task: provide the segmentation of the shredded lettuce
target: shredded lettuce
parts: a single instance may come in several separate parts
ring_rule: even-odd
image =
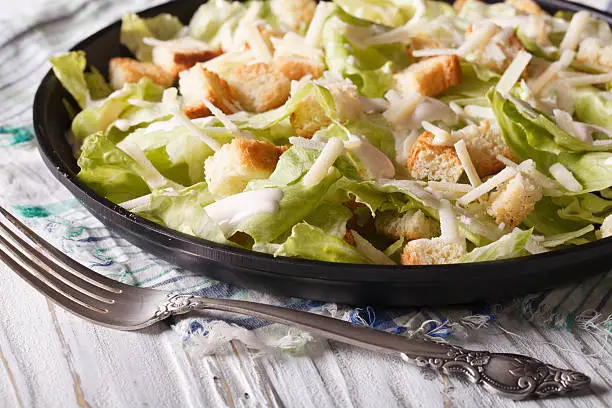
[[[518,229],[503,236],[491,244],[476,248],[461,257],[458,262],[461,263],[490,261],[505,259],[518,257],[526,254],[525,247],[532,233],[532,230],[523,231]]]
[[[178,18],[169,14],[165,13],[160,14],[152,18],[142,18],[137,15],[132,13],[127,13],[122,20],[120,38],[120,42],[127,47],[138,60],[149,63],[152,59],[152,47],[144,43],[144,38],[154,38],[163,41],[170,40],[176,37],[183,29],[183,25]]]

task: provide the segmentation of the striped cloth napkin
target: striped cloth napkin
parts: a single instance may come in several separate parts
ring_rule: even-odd
[[[31,122],[31,108],[36,87],[49,68],[48,57],[68,50],[75,43],[122,16],[126,12],[150,7],[160,1],[140,0],[31,0],[7,5],[0,19],[0,56],[0,204],[11,210],[48,241],[89,267],[111,278],[136,286],[190,292],[205,296],[239,299],[275,304],[328,315],[396,333],[417,334],[443,338],[484,326],[489,322],[501,317],[528,319],[540,324],[568,328],[583,328],[608,335],[612,330],[612,302],[608,301],[612,292],[612,274],[607,273],[567,287],[522,297],[506,305],[479,305],[471,307],[431,309],[419,308],[396,310],[374,309],[365,304],[357,308],[298,299],[281,298],[212,280],[170,264],[143,251],[110,232],[92,216],[55,180],[44,166],[33,141]],[[253,347],[275,347],[295,349],[310,340],[310,336],[278,325],[269,325],[255,318],[223,316],[223,320],[216,318],[187,318],[174,321],[174,327],[185,339],[210,349],[231,339],[238,339]],[[608,1],[589,0],[591,6],[608,9]]]

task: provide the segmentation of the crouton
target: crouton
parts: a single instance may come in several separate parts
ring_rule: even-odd
[[[227,114],[235,113],[241,110],[239,105],[236,104],[232,90],[225,80],[224,80],[215,73],[208,70],[199,65],[195,66],[179,73],[179,87],[184,99],[184,112],[190,119],[209,116],[212,114],[202,100],[205,98],[222,111]]]
[[[220,150],[206,160],[204,165],[205,177],[209,190],[214,194],[222,196],[232,195],[243,191],[248,182],[253,179],[267,179],[275,169],[280,156],[284,150],[268,142],[250,140],[237,137],[231,143],[223,145]]]
[[[330,77],[326,77],[316,82],[329,90],[333,98],[339,122],[343,122],[356,119],[360,117],[362,113],[361,103],[357,89],[351,81],[347,79]],[[297,105],[296,110],[291,114],[290,121],[293,128],[297,136],[311,138],[317,131],[330,125],[333,121],[326,114],[314,95],[310,95]],[[294,95],[306,82],[297,83],[293,90]]]
[[[414,179],[423,179],[437,181],[457,182],[463,172],[463,167],[455,151],[454,147],[450,146],[440,146],[432,144],[434,136],[428,132],[424,132],[417,139],[412,146],[406,166]]]
[[[459,84],[461,80],[461,69],[459,59],[456,55],[443,55],[424,59],[417,63],[410,66],[394,75],[395,87],[401,94],[406,95],[413,92],[417,92],[425,96],[433,97],[443,92],[452,86]]]
[[[314,15],[316,4],[316,0],[270,0],[270,6],[272,11],[277,17],[280,24],[288,29],[288,31],[293,31],[299,33],[305,32]]]
[[[537,3],[532,0],[505,0],[505,3],[510,5],[514,7],[518,10],[527,14],[540,15],[544,15],[546,14],[540,7]]]
[[[465,141],[469,154],[478,174],[482,178],[496,174],[506,166],[496,158],[499,154],[513,161],[517,160],[513,152],[504,142],[498,127],[497,126],[491,127],[489,120],[483,120],[479,126],[473,125],[468,126],[453,133]]]
[[[413,51],[421,50],[425,49],[434,48],[442,48],[442,44],[438,41],[434,39],[423,34],[415,34],[410,40],[410,44],[406,47],[405,52],[408,56],[417,60],[421,60],[422,58],[415,57],[412,55]]]
[[[449,264],[456,263],[461,256],[465,254],[465,250],[462,245],[455,243],[447,243],[441,237],[428,239],[420,239],[409,241],[404,248],[401,255],[401,263],[404,265],[426,265]]]
[[[137,83],[141,78],[145,77],[150,78],[153,82],[166,88],[171,87],[174,81],[174,77],[162,69],[153,64],[140,62],[131,58],[112,58],[109,63],[109,74],[111,86],[115,89],[121,89],[127,83]]]
[[[608,69],[612,69],[612,45],[604,45],[600,39],[595,37],[591,37],[584,40],[580,43],[576,57],[576,61],[586,64],[591,64]]]
[[[224,53],[220,48],[209,48],[205,44],[187,37],[186,37],[161,45],[155,46],[152,51],[153,63],[170,73],[175,77],[182,71],[190,68],[200,62],[205,62],[214,58]]]
[[[356,243],[353,235],[352,234],[350,229],[347,229],[345,232],[343,239],[345,242],[352,246],[356,246]]]
[[[610,237],[612,236],[612,214],[609,214],[604,220],[601,226],[598,234],[600,239]]]
[[[280,57],[274,56],[273,64],[277,70],[281,72],[284,76],[291,80],[298,80],[308,75],[309,75],[314,79],[321,77],[325,69],[325,65],[322,61],[318,61],[313,59],[301,58],[297,56],[282,56]]]
[[[377,214],[375,218],[375,224],[377,232],[396,240],[402,237],[411,240],[422,238],[431,238],[440,235],[440,227],[437,221],[428,217],[420,210],[412,210],[401,214],[388,211]]]
[[[519,173],[506,182],[498,186],[496,190],[491,193],[488,198],[487,209],[487,213],[492,216],[497,224],[503,223],[507,228],[513,228],[520,224],[524,219],[528,215],[534,210],[535,204],[543,197],[541,185],[536,184],[529,176]]]
[[[240,66],[232,72],[228,72],[224,78],[232,89],[232,93],[237,101],[243,109],[247,111],[261,113],[278,107],[284,104],[288,98],[290,93],[291,82],[287,77],[270,65],[265,63],[257,63],[253,64]]]

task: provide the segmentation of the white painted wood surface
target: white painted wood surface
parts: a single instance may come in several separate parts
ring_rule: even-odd
[[[0,292],[9,308],[0,312],[0,408],[23,407],[67,408],[74,407],[369,407],[482,407],[505,406],[536,407],[612,407],[612,355],[608,344],[590,334],[541,329],[519,321],[504,321],[500,323],[505,329],[521,336],[510,335],[495,327],[479,331],[461,345],[498,351],[525,353],[562,367],[571,367],[591,375],[593,382],[590,392],[570,398],[516,403],[496,398],[456,377],[448,377],[409,365],[397,358],[365,352],[343,344],[318,341],[311,345],[307,355],[259,355],[235,341],[213,355],[204,355],[195,347],[183,342],[179,335],[163,324],[135,333],[120,332],[89,324],[52,305],[4,266],[0,264]]]

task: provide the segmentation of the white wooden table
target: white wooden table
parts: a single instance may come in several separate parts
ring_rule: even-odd
[[[213,355],[204,355],[197,347],[184,343],[178,334],[163,324],[135,333],[120,332],[87,323],[52,305],[4,266],[0,264],[0,294],[8,301],[9,309],[0,311],[0,407],[42,407],[46,408],[95,407],[382,407],[491,407],[495,406],[546,407],[612,407],[612,347],[590,334],[538,329],[529,324],[510,321],[500,322],[505,329],[521,336],[507,334],[496,327],[479,331],[464,345],[476,348],[485,346],[492,351],[505,351],[529,354],[561,367],[571,367],[592,376],[593,383],[589,392],[570,398],[515,403],[497,398],[460,379],[422,370],[393,357],[368,353],[343,344],[318,341],[311,346],[307,355],[259,355],[235,341]]]

